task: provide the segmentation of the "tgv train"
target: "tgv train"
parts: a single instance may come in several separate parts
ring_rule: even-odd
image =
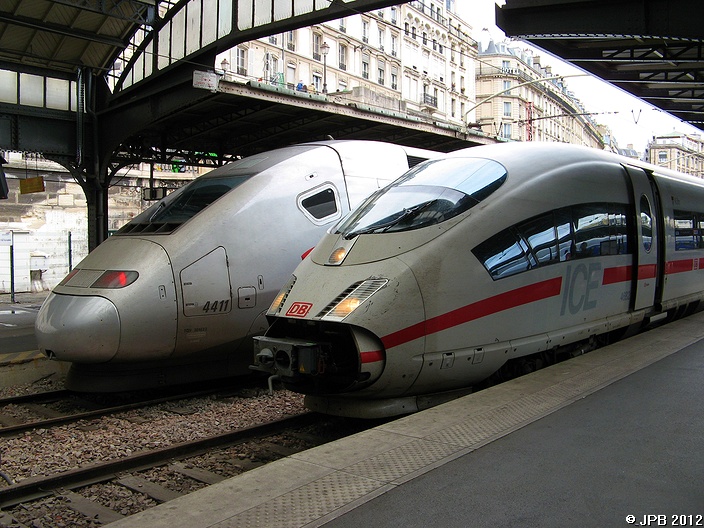
[[[327,229],[374,191],[396,179],[414,165],[438,153],[373,141],[328,141],[292,146],[244,158],[208,173],[167,196],[134,219],[90,253],[47,297],[34,324],[39,347],[50,359],[72,362],[65,385],[70,389],[82,391],[114,391],[166,385],[248,373],[251,360],[251,336],[266,330],[265,311],[306,251],[312,248]]]
[[[681,316],[697,310],[704,294],[704,184],[701,180],[598,150],[560,144],[515,143],[476,147],[459,151],[419,164],[391,185],[375,193],[322,239],[297,269],[267,312],[271,325],[264,336],[255,337],[254,368],[268,373],[292,390],[306,394],[306,406],[316,411],[352,417],[378,417],[413,412],[458,394],[501,370],[522,366],[528,371],[565,350],[574,354],[588,350],[603,337],[619,338],[656,318]]]

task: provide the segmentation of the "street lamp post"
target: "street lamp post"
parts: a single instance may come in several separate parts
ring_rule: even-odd
[[[330,50],[330,46],[325,41],[321,46],[321,51],[323,58],[323,87],[322,92],[327,95],[327,84],[326,73],[327,68],[326,63],[326,58]]]

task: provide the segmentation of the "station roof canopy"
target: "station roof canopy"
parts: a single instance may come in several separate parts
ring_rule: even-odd
[[[508,35],[525,40],[623,89],[665,111],[704,130],[704,43],[702,38],[704,14],[704,3],[687,0],[506,0],[504,6],[497,9],[497,23]],[[138,29],[159,22],[158,5],[178,6],[182,0],[4,0],[0,4],[0,68],[35,68],[73,76],[79,66],[107,72]],[[388,130],[339,120],[327,129],[350,135],[386,135]],[[161,129],[153,132],[165,137],[178,125],[177,121],[163,121]],[[269,109],[274,113],[279,125],[290,109],[280,105]],[[304,124],[299,133],[319,133],[320,123]],[[361,0],[358,4],[391,5],[394,0]],[[349,2],[337,0],[330,5],[349,6]],[[216,131],[221,138],[230,132],[221,128]],[[427,142],[422,137],[408,142]],[[445,145],[446,150],[458,145]],[[282,31],[269,29],[272,34]]]
[[[508,36],[524,40],[612,84],[704,131],[704,2],[685,0],[507,0],[504,6],[496,8],[496,23]]]
[[[129,40],[138,28],[155,20],[155,0],[4,0],[0,5],[0,61],[36,67],[55,72],[74,73],[78,67],[88,67],[98,70],[109,70],[117,56],[128,46]]]

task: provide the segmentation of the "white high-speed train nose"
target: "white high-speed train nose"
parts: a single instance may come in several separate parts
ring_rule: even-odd
[[[144,239],[114,237],[107,240],[87,256],[53,291],[42,305],[35,324],[35,333],[40,350],[52,359],[82,364],[139,361],[146,354],[149,359],[164,359],[172,355],[175,347],[177,312],[173,270],[167,253],[161,245]]]

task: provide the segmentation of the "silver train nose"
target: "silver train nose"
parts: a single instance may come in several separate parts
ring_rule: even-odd
[[[94,296],[83,296],[61,295],[51,292],[39,311],[35,324],[35,333],[40,351],[52,359],[84,363],[100,363],[110,361],[117,354],[120,341],[120,320],[117,308],[112,302],[102,297]]]

